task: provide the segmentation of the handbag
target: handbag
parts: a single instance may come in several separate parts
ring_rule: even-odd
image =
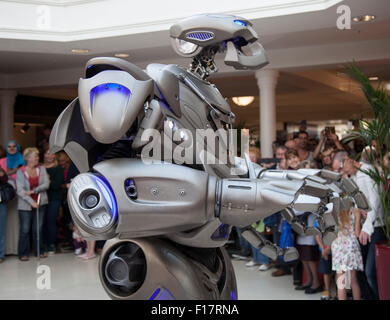
[[[13,199],[16,195],[15,190],[9,183],[5,183],[0,185],[0,203],[6,203]]]

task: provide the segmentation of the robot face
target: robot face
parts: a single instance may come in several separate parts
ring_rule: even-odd
[[[117,141],[124,136],[131,126],[139,112],[143,107],[146,100],[152,93],[153,87],[153,81],[149,80],[143,81],[137,80],[128,73],[124,71],[116,70],[105,70],[88,79],[80,79],[78,88],[81,113],[87,130],[93,137],[96,141],[107,144]]]
[[[232,66],[236,69],[258,69],[268,64],[268,60],[265,54],[263,47],[257,42],[258,37],[250,22],[244,18],[231,15],[220,15],[205,14],[194,16],[180,21],[170,28],[171,43],[174,49],[180,56],[187,57],[192,57],[196,56],[206,47],[215,47],[222,51],[228,50],[225,59],[225,64]]]

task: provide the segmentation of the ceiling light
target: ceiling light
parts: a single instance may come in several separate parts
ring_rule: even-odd
[[[254,101],[254,96],[242,96],[240,97],[233,97],[232,99],[235,104],[241,106],[246,106],[250,104]]]
[[[371,81],[375,81],[379,79],[377,76],[372,76],[374,77],[369,77],[370,82]]]
[[[20,130],[21,133],[26,134],[27,131],[29,130],[30,126],[27,122]]]
[[[353,21],[356,22],[368,22],[373,20],[377,17],[373,15],[363,15],[361,16],[357,16],[352,18]]]
[[[129,57],[129,54],[123,53],[117,53],[116,52],[115,57],[121,58],[125,58]]]
[[[72,51],[71,49],[72,53],[76,53],[80,54],[87,53],[90,51],[87,49],[72,49]]]
[[[390,83],[389,83],[385,85],[385,88],[390,91]]]

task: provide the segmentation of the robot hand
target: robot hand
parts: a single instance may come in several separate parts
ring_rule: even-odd
[[[295,260],[298,256],[294,247],[283,250],[265,239],[252,228],[246,226],[251,222],[257,221],[273,213],[281,211],[283,216],[297,233],[306,236],[318,235],[322,237],[324,244],[329,246],[337,236],[337,230],[338,214],[341,209],[348,208],[350,200],[340,198],[344,193],[352,197],[359,208],[367,210],[369,206],[367,201],[354,182],[348,178],[341,178],[340,174],[326,170],[302,169],[296,171],[266,170],[261,172],[258,179],[222,179],[220,220],[246,229],[243,234],[252,245],[261,249],[263,253],[273,259],[283,254],[285,261]],[[307,226],[298,213],[309,212],[315,214],[318,223],[318,227]],[[250,194],[254,195],[252,200]]]

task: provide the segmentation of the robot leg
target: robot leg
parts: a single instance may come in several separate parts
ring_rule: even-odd
[[[177,299],[206,300],[231,300],[237,298],[236,280],[230,259],[225,249],[221,248],[203,249],[187,247],[176,244],[166,239],[153,238],[131,239],[123,239],[115,238],[108,241],[103,250],[99,265],[99,273],[102,285],[110,298],[121,300],[173,300]]]

